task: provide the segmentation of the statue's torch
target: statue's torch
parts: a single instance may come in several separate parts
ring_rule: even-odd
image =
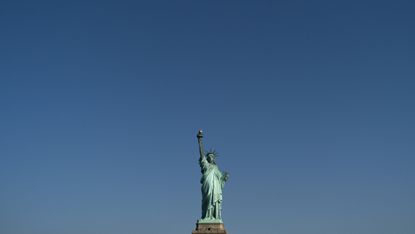
[[[199,130],[197,136],[198,139],[203,138],[203,131],[201,130]]]

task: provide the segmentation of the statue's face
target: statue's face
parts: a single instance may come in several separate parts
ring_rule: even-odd
[[[214,162],[214,156],[212,154],[208,154],[207,157],[207,161],[210,163]]]

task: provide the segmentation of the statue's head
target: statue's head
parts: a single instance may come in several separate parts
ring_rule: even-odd
[[[207,152],[206,157],[207,161],[210,163],[211,163],[215,164],[215,160],[217,156],[217,154],[214,150],[212,151]]]

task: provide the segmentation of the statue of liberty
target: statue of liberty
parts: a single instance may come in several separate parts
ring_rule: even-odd
[[[218,154],[214,151],[210,151],[205,154],[203,147],[202,141],[203,135],[201,129],[197,135],[199,145],[199,149],[200,155],[199,162],[201,169],[202,177],[200,181],[202,185],[201,187],[202,197],[202,218],[197,222],[201,223],[206,222],[222,222],[221,214],[222,192],[225,183],[228,179],[229,175],[225,172],[221,172],[216,164],[215,160]]]

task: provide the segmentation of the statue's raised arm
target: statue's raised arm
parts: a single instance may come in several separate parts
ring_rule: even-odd
[[[204,158],[205,156],[203,145],[202,141],[203,135],[202,129],[201,131],[200,129],[197,135],[199,147],[200,159]]]

